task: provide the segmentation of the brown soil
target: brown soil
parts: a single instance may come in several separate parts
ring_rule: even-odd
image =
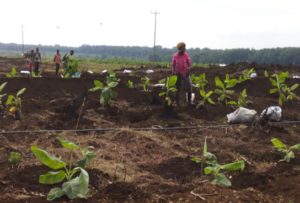
[[[46,197],[51,186],[38,184],[38,177],[48,170],[33,157],[29,146],[36,145],[56,155],[65,156],[65,151],[61,149],[56,139],[57,136],[63,136],[83,146],[92,146],[97,156],[87,168],[90,176],[90,191],[87,199],[71,201],[64,197],[55,202],[213,202],[300,202],[300,158],[300,154],[296,152],[296,158],[289,163],[278,162],[283,156],[271,147],[270,138],[277,137],[287,144],[300,143],[299,135],[300,131],[299,125],[273,125],[267,130],[252,129],[245,125],[236,125],[224,128],[206,128],[171,131],[137,131],[130,128],[151,127],[155,128],[168,127],[180,127],[200,125],[226,124],[226,115],[235,109],[221,105],[210,106],[200,109],[184,105],[174,108],[175,116],[163,116],[163,100],[157,96],[159,89],[155,88],[150,92],[143,92],[140,87],[129,89],[126,85],[128,79],[139,81],[138,76],[145,74],[143,69],[138,69],[135,76],[129,76],[117,71],[121,83],[116,89],[118,96],[113,102],[110,109],[99,106],[99,93],[90,93],[86,91],[93,86],[93,79],[104,79],[105,75],[98,74],[94,75],[85,74],[82,79],[62,79],[54,77],[53,72],[47,72],[43,78],[0,78],[0,82],[9,81],[4,92],[13,93],[26,86],[27,90],[23,97],[23,109],[22,120],[16,121],[12,115],[5,111],[0,118],[0,128],[2,132],[14,130],[41,130],[77,129],[111,128],[116,130],[108,131],[74,133],[70,132],[46,133],[24,133],[0,134],[0,202],[10,203],[19,202],[32,202],[36,203],[47,202]],[[231,65],[227,68],[211,67],[210,69],[200,68],[193,69],[194,73],[206,72],[208,80],[212,82],[215,75],[223,76],[227,73],[236,74],[245,68],[253,67],[257,70],[259,77],[239,85],[234,89],[239,91],[247,87],[249,98],[253,103],[249,106],[260,113],[266,107],[277,104],[277,97],[268,95],[269,81],[262,76],[264,70],[273,71],[288,70],[292,74],[299,75],[300,67],[293,67],[273,65],[241,64]],[[227,163],[239,159],[245,160],[247,166],[243,172],[227,173],[231,178],[233,187],[227,188],[211,184],[212,176],[201,176],[201,166],[189,160],[193,156],[200,156],[205,135],[207,138],[209,151],[216,154],[220,163]],[[300,120],[300,101],[283,105],[283,120]],[[23,160],[18,167],[12,167],[8,161],[10,151],[18,151],[24,156]],[[149,76],[152,80],[157,81],[171,72],[167,70],[159,69]],[[0,58],[0,67],[10,64],[20,65],[19,59]],[[288,84],[299,83],[300,79],[289,79]],[[296,93],[300,95],[300,88]],[[2,72],[8,71],[2,68]]]

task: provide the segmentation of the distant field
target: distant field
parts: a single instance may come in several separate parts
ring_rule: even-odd
[[[103,70],[112,70],[125,68],[129,68],[134,69],[143,67],[152,68],[158,67],[161,68],[165,68],[170,69],[171,67],[171,62],[154,62],[138,60],[123,58],[114,58],[104,59],[77,57],[77,59],[79,62],[79,70],[82,71],[87,71],[89,70],[95,72],[100,72]],[[52,56],[49,54],[45,56],[42,55],[42,68],[48,70],[52,70],[52,68],[54,72],[54,65],[52,61]],[[7,57],[18,60],[19,62],[19,66],[25,66],[25,59],[23,63],[22,60],[23,61],[22,57],[20,53],[16,53],[4,54],[6,53],[0,51],[0,56]],[[209,64],[193,64],[193,67],[209,67]],[[14,66],[16,65],[8,63],[7,62],[5,69],[10,69]]]
[[[44,71],[41,77],[29,77],[25,76],[10,78],[0,74],[0,84],[7,84],[0,93],[13,96],[23,88],[27,88],[20,100],[22,104],[22,120],[16,120],[16,107],[11,105],[2,106],[0,113],[0,202],[11,203],[30,202],[47,203],[47,195],[52,187],[38,182],[49,170],[38,161],[30,151],[34,145],[52,154],[49,160],[58,160],[60,164],[70,156],[70,162],[75,168],[82,157],[80,152],[74,147],[74,156],[68,154],[69,150],[62,148],[57,137],[62,137],[92,151],[96,155],[86,167],[85,184],[89,191],[85,200],[69,200],[63,197],[55,201],[60,203],[83,202],[87,203],[104,202],[195,202],[218,203],[230,202],[293,203],[300,202],[300,157],[300,152],[293,152],[295,156],[289,163],[280,161],[285,155],[274,148],[271,142],[271,138],[278,138],[289,146],[298,146],[300,129],[296,123],[300,120],[300,99],[282,104],[282,122],[256,121],[252,124],[226,124],[226,115],[234,111],[235,106],[218,101],[218,95],[213,93],[212,100],[215,104],[204,103],[200,88],[192,88],[195,95],[195,105],[203,101],[203,106],[189,105],[185,101],[185,95],[180,95],[180,106],[175,100],[175,94],[169,94],[173,105],[166,106],[166,98],[159,95],[166,92],[164,87],[153,86],[158,81],[171,75],[171,70],[156,66],[149,75],[144,69],[138,68],[130,74],[116,70],[115,87],[109,87],[107,74],[83,74],[81,78],[62,78],[55,76],[53,63],[50,58],[43,65]],[[260,113],[266,107],[278,104],[278,97],[269,93],[273,86],[268,78],[264,77],[265,70],[270,74],[286,71],[291,75],[299,75],[300,68],[296,66],[260,65],[243,63],[229,65],[223,68],[215,66],[208,68],[192,68],[192,74],[205,73],[207,92],[216,92],[220,88],[215,85],[216,77],[223,78],[219,84],[232,79],[240,80],[240,83],[230,89],[233,93],[229,98],[239,102],[241,92],[245,90],[248,96],[243,99],[250,101],[247,107]],[[138,67],[139,63],[131,63],[122,61],[102,61],[80,60],[81,67],[98,71],[102,68]],[[88,91],[95,86],[95,78],[105,84],[106,92],[116,92],[108,105],[103,104],[104,93]],[[0,57],[0,71],[9,71],[11,66],[20,67],[25,61],[21,58],[10,58]],[[208,151],[218,157],[217,165],[212,167],[208,161],[199,162],[203,153],[204,143],[206,141]],[[205,175],[205,171],[219,165],[229,170],[220,173],[223,179],[217,180],[218,176],[211,174]],[[243,81],[238,78],[251,68],[254,68],[258,76]],[[299,78],[288,78],[286,85],[290,86],[300,82]],[[145,89],[142,79],[145,76],[149,78],[149,88]],[[20,157],[18,162],[11,152],[18,152]],[[300,95],[300,88],[295,88],[294,94]],[[2,97],[1,101],[7,103],[8,97]],[[57,183],[57,187],[63,187],[65,183]],[[133,87],[127,86],[130,79]],[[228,171],[238,168],[243,171]],[[79,172],[74,175],[76,182]],[[198,196],[206,199],[201,201]]]

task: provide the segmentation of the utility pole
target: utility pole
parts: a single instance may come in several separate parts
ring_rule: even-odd
[[[154,30],[154,39],[153,54],[153,60],[156,61],[156,47],[155,49],[156,45],[156,31],[157,19],[157,15],[160,14],[160,13],[155,10],[155,12],[152,12],[150,13],[155,15]]]
[[[24,30],[23,29],[24,25],[22,23],[21,27],[22,39],[22,52],[24,55]]]

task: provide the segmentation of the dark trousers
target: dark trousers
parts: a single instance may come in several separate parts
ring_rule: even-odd
[[[180,98],[180,94],[183,88],[184,92],[187,92],[188,99],[188,103],[191,104],[191,98],[192,88],[192,84],[190,79],[189,76],[185,77],[180,74],[177,74],[177,79],[176,86],[177,90],[176,95],[176,103],[179,104]]]
[[[34,72],[37,76],[39,72],[39,70],[40,63],[39,62],[35,62],[34,65]]]
[[[59,71],[60,65],[61,64],[56,64],[56,74],[57,76]]]

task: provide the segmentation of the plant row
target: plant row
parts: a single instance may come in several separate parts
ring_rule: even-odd
[[[39,183],[45,185],[55,185],[49,192],[47,196],[47,200],[51,201],[66,195],[69,199],[84,198],[88,198],[89,184],[89,174],[86,168],[87,166],[96,156],[93,151],[93,147],[81,147],[73,142],[59,136],[57,140],[63,148],[67,150],[67,152],[58,157],[49,153],[43,149],[42,149],[37,146],[31,146],[31,150],[35,157],[44,165],[51,169],[47,172],[39,176]],[[214,177],[211,183],[227,187],[233,186],[230,180],[226,175],[227,172],[234,171],[243,171],[245,167],[245,163],[244,160],[240,160],[230,163],[221,164],[219,163],[216,155],[208,151],[207,141],[205,137],[202,153],[200,157],[192,157],[191,160],[196,163],[201,165],[201,174],[210,175]],[[279,160],[279,162],[283,161],[288,162],[295,157],[295,151],[300,149],[300,143],[289,147],[277,138],[273,138],[271,141],[275,149],[283,154],[283,159]],[[10,152],[9,161],[13,167],[18,166],[22,160],[22,155],[18,152]],[[57,187],[58,183],[62,183],[62,187]]]
[[[224,80],[217,75],[214,79],[214,83],[215,89],[208,89],[208,83],[205,73],[199,74],[198,76],[194,75],[191,76],[191,81],[197,92],[199,100],[197,103],[197,107],[202,107],[206,105],[214,105],[218,103],[228,106],[241,107],[245,107],[252,102],[247,99],[247,89],[243,89],[240,93],[236,93],[234,89],[237,85],[251,79],[251,74],[254,73],[254,69],[245,69],[239,77],[235,78],[226,73]],[[299,87],[299,84],[294,84],[291,86],[286,85],[286,81],[289,76],[288,72],[275,73],[270,75],[265,71],[265,77],[270,81],[271,87],[268,94],[277,94],[278,98],[278,103],[281,107],[285,102],[291,102],[294,100],[299,100],[299,98],[294,91]],[[176,75],[172,75],[158,81],[158,84],[152,85],[149,77],[145,76],[140,78],[140,84],[135,84],[130,80],[127,81],[128,88],[134,88],[141,87],[142,91],[147,92],[151,91],[150,87],[157,86],[161,87],[161,92],[159,92],[159,96],[164,97],[165,103],[168,107],[174,104],[171,93],[178,91],[176,87],[177,77]],[[100,92],[100,103],[108,107],[113,98],[118,95],[113,90],[119,83],[115,73],[110,72],[106,79],[106,83],[104,83],[99,80],[94,80],[94,87],[89,90],[93,92],[98,91]],[[234,96],[238,94],[238,97]]]

